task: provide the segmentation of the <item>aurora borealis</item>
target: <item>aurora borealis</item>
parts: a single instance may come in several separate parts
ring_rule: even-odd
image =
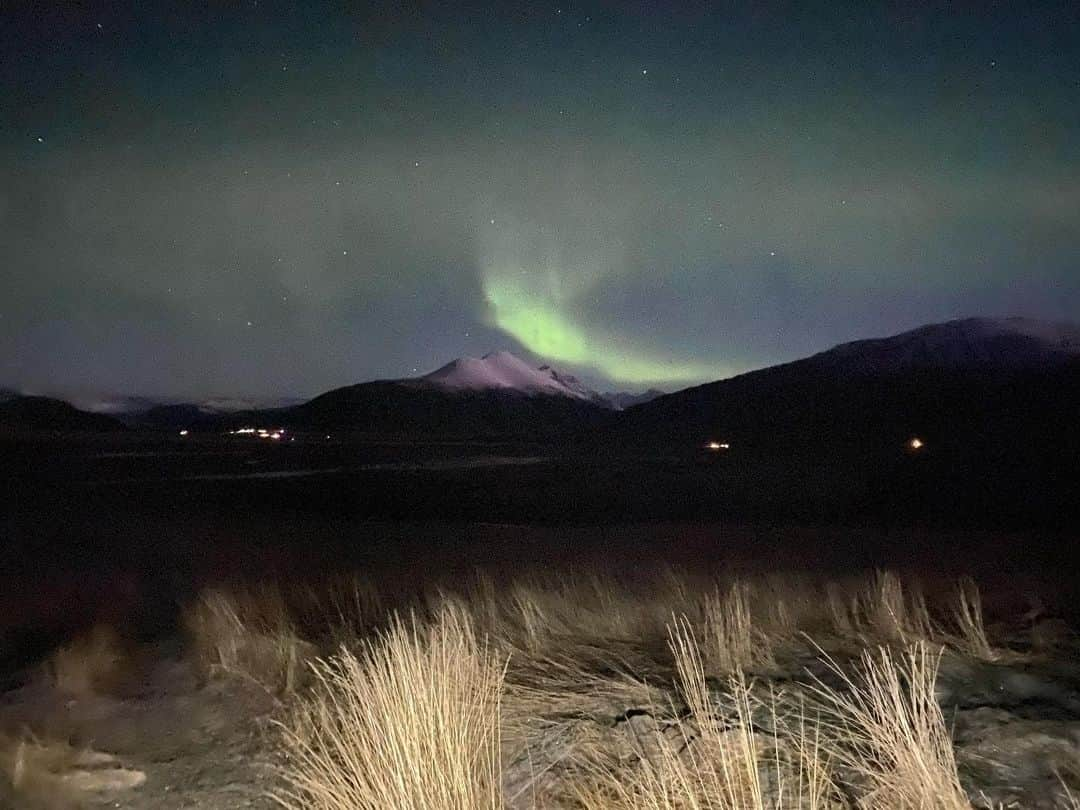
[[[507,349],[579,374],[601,388],[679,387],[802,356],[840,342],[970,314],[1080,319],[1080,13],[1072,3],[996,4],[981,8],[923,4],[636,3],[416,4],[281,3],[249,0],[238,4],[17,4],[0,10],[0,274],[0,385],[54,393],[89,390],[167,396],[307,396],[345,383],[426,372],[457,356]]]

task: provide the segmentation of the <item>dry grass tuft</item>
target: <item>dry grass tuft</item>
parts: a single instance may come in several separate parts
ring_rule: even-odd
[[[394,808],[398,810],[495,810],[502,807],[500,752],[500,704],[505,662],[485,643],[478,639],[468,614],[448,604],[428,627],[395,621],[380,639],[365,644],[357,654],[344,649],[335,657],[315,663],[315,691],[304,699],[283,727],[283,742],[288,758],[281,775],[288,786],[274,797],[282,806],[294,810],[352,810]]]
[[[650,740],[633,739],[637,752],[636,763],[612,762],[594,754],[594,763],[576,789],[576,800],[586,810],[766,810],[817,810],[834,807],[836,791],[827,761],[814,733],[807,731],[803,714],[790,735],[783,730],[774,698],[764,703],[756,699],[741,670],[733,672],[723,695],[714,695],[707,684],[701,653],[688,622],[680,619],[671,629],[670,642],[678,673],[678,689],[690,712],[675,723],[676,734],[657,734]],[[772,731],[760,731],[754,716],[764,710],[769,715]]]
[[[831,622],[831,634],[839,639],[854,640],[866,644],[895,643],[906,645],[920,640],[930,640],[941,636],[940,630],[931,617],[925,596],[917,586],[905,585],[894,572],[880,571],[861,588],[843,587],[835,583],[828,583],[825,589],[824,600]]]
[[[829,632],[832,626],[832,613],[826,591],[822,584],[804,575],[787,574],[783,575],[773,574],[755,581],[752,586],[752,593],[758,606],[755,616],[756,623],[770,635],[778,639],[791,640],[803,634],[814,636]]]
[[[268,588],[230,593],[214,590],[205,592],[184,613],[184,624],[193,643],[198,660],[209,676],[224,675],[241,678],[256,683],[273,695],[294,692],[305,680],[307,662],[315,655],[313,646],[299,638],[279,590]]]
[[[88,633],[57,649],[46,663],[46,676],[55,689],[67,695],[84,697],[108,691],[115,685],[126,656],[118,634],[111,628],[100,625],[95,627]]]
[[[969,810],[970,805],[958,777],[951,738],[935,696],[935,686],[941,651],[932,652],[926,643],[918,641],[898,656],[885,647],[863,653],[861,672],[851,677],[834,665],[834,673],[844,684],[838,690],[820,684],[814,691],[831,717],[829,747],[837,761],[847,772],[861,794],[859,806],[875,810]]]
[[[953,621],[955,631],[948,640],[950,645],[961,653],[983,661],[995,661],[1001,657],[1001,652],[990,643],[985,629],[980,591],[975,582],[969,578],[964,578],[959,582],[957,590],[957,602],[954,613]]]
[[[877,574],[869,590],[864,597],[862,622],[865,636],[879,640],[907,644],[915,641],[931,639],[937,635],[935,626],[930,617],[924,594],[917,588],[906,588],[896,574],[886,571]]]
[[[746,669],[775,666],[772,647],[773,637],[756,627],[751,615],[751,587],[745,583],[736,582],[725,593],[717,592],[706,598],[703,608],[703,620],[706,643],[705,660],[711,672],[724,674]]]
[[[288,602],[298,624],[309,635],[316,637],[331,637],[341,641],[365,635],[384,626],[391,611],[388,596],[368,577],[355,573],[327,577],[316,585],[305,583],[292,589],[284,600]]]
[[[599,576],[546,579],[538,577],[513,583],[507,591],[498,591],[490,581],[482,580],[470,591],[461,596],[490,635],[510,648],[534,655],[556,655],[570,652],[581,645],[602,642],[647,642],[665,639],[667,623],[673,612],[682,613],[690,609],[684,584],[669,571],[654,579],[630,585]]]

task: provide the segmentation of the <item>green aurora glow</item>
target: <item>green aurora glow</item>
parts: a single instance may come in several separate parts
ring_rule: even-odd
[[[454,359],[508,349],[577,373],[592,389],[675,389],[807,356],[840,343],[972,315],[1080,321],[1080,2],[1059,0],[1025,3],[358,3],[120,3],[91,0],[83,3],[7,3],[1,16],[0,201],[0,386],[88,401],[123,392],[168,401],[300,399],[364,380],[414,377]]]
[[[616,382],[640,385],[655,383],[673,383],[730,376],[735,369],[682,362],[655,356],[626,345],[611,336],[592,334],[562,313],[551,296],[539,295],[511,278],[488,278],[485,283],[485,297],[491,308],[493,325],[516,339],[528,350],[551,361],[591,369]]]

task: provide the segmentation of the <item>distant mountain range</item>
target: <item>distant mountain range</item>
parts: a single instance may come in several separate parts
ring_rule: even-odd
[[[618,427],[628,434],[660,442],[717,442],[771,449],[897,444],[914,437],[934,446],[980,447],[991,453],[996,448],[1023,446],[1047,453],[1075,443],[1080,435],[1080,327],[1021,319],[965,319],[924,327],[891,337],[847,343],[808,358],[676,392],[628,410]]]
[[[506,351],[458,359],[421,377],[367,382],[332,390],[306,402],[268,409],[242,400],[216,400],[202,403],[160,404],[129,398],[130,410],[105,408],[111,415],[87,414],[65,403],[0,390],[0,426],[27,428],[115,429],[118,418],[137,428],[213,430],[255,422],[321,430],[331,428],[373,433],[473,436],[592,435],[609,430],[642,443],[695,445],[710,442],[763,446],[803,446],[826,442],[895,441],[922,434],[935,441],[978,434],[985,443],[1018,430],[1043,442],[1052,431],[1061,437],[1077,433],[1075,414],[1080,402],[1080,326],[1019,318],[997,319],[973,318],[926,326],[890,337],[848,343],[804,359],[672,393],[602,394],[548,365],[534,366]]]
[[[84,396],[77,401],[84,411],[110,415],[132,428],[158,430],[225,430],[255,423],[270,423],[302,429],[344,428],[371,433],[443,433],[455,435],[530,435],[593,429],[609,420],[612,411],[658,396],[661,392],[599,394],[574,377],[546,365],[534,366],[509,352],[500,351],[480,357],[462,357],[430,373],[418,377],[368,382],[336,389],[308,401],[285,401],[270,408],[255,401],[221,398],[199,402],[161,403],[148,398]]]

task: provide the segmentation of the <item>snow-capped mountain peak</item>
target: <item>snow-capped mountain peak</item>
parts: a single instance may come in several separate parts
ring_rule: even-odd
[[[419,378],[420,382],[449,390],[466,391],[498,390],[536,395],[562,396],[584,400],[595,400],[599,397],[571,375],[562,374],[546,365],[536,368],[507,350],[487,354],[480,358],[472,357],[459,358],[436,370]]]

